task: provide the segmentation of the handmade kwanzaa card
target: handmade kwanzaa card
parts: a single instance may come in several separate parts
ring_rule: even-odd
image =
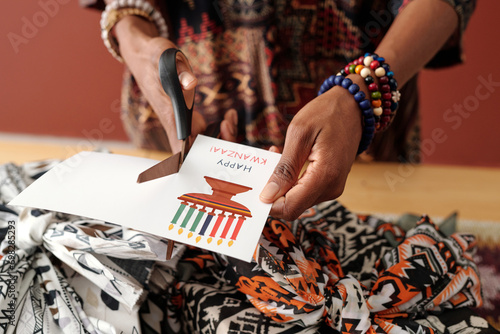
[[[47,172],[13,200],[10,205],[33,207],[78,215],[117,224],[247,261],[251,260],[271,207],[259,201],[259,195],[272,173],[279,160],[279,154],[256,148],[203,136],[198,136],[178,173],[139,184],[135,181],[140,173],[155,164],[155,160],[95,152],[82,152],[64,161]]]

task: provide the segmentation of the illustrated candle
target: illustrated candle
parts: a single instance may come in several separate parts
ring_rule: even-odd
[[[189,231],[188,238],[192,237],[194,233],[198,234],[195,242],[199,242],[205,234],[209,231],[209,237],[206,242],[211,243],[213,239],[217,237],[220,230],[221,225],[223,225],[222,231],[219,236],[220,238],[217,244],[220,245],[227,236],[233,226],[234,221],[237,221],[232,231],[228,245],[231,246],[237,238],[244,221],[248,218],[252,217],[249,209],[245,206],[230,199],[236,195],[251,190],[252,188],[206,176],[205,179],[212,189],[213,194],[192,193],[188,193],[178,197],[181,203],[175,214],[169,227],[171,231],[179,221],[182,221],[178,231],[179,235],[183,233],[185,228],[188,228],[189,223],[192,221]],[[204,216],[206,217],[198,232],[197,231]],[[187,212],[182,220],[180,219],[187,207]]]

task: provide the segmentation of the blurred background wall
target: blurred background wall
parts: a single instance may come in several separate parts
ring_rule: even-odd
[[[80,8],[77,0],[41,0],[37,1],[11,1],[5,4],[0,14],[1,47],[0,58],[0,132],[7,133],[43,135],[69,137],[82,137],[91,141],[110,140],[127,140],[119,118],[119,106],[122,66],[109,55],[101,41],[99,23],[100,16],[98,12]],[[498,0],[480,0],[466,33],[464,43],[466,64],[447,69],[423,72],[420,81],[421,91],[423,162],[431,164],[442,164],[492,166],[500,166],[500,68],[494,59],[500,54],[499,29],[496,14],[500,8]]]
[[[113,130],[108,129],[104,136],[108,139],[126,139],[119,120],[119,103],[122,65],[109,56],[100,39],[99,13],[80,8],[77,0],[11,1],[0,14],[2,34],[0,60],[1,71],[0,108],[0,131],[6,132],[75,137],[84,137],[86,132],[98,128],[103,119],[109,119],[114,126]],[[48,3],[52,6],[42,6]]]

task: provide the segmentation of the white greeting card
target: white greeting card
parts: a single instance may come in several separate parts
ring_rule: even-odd
[[[279,160],[279,154],[243,145],[198,135],[179,173],[138,184],[136,180],[139,174],[158,162],[154,160],[119,155],[90,152],[82,152],[64,161],[47,172],[8,204],[12,205],[33,207],[68,213],[110,222],[209,250],[247,261],[251,259],[272,205],[262,203],[258,197]]]

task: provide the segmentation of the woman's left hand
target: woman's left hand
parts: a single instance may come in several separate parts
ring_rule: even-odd
[[[288,128],[282,156],[265,188],[260,195],[260,199],[266,203],[273,203],[270,215],[274,217],[289,220],[295,219],[307,209],[316,204],[339,197],[343,191],[349,171],[355,159],[362,132],[361,113],[358,106],[353,97],[347,90],[340,87],[335,87],[311,101],[296,114]],[[302,168],[307,161],[307,167],[303,175],[299,178]]]

